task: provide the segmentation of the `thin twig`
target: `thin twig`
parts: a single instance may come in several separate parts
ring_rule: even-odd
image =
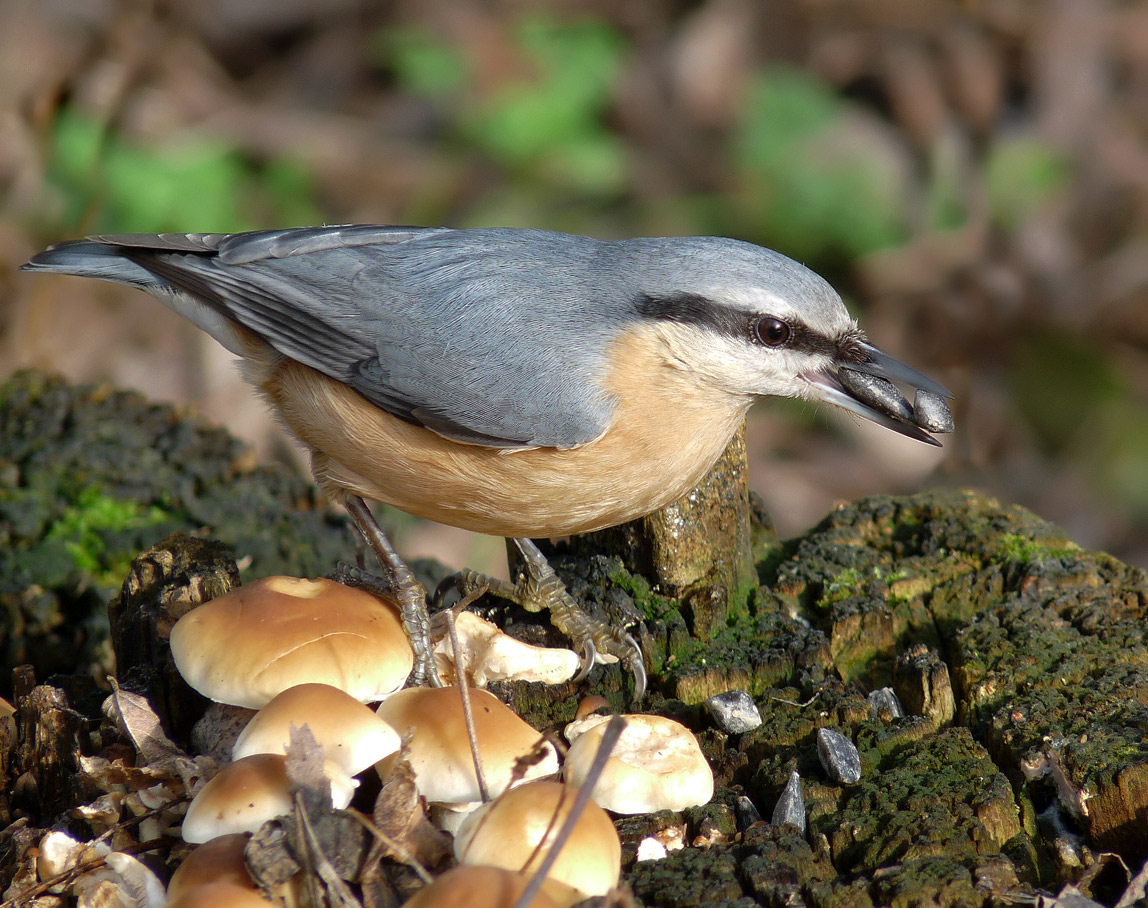
[[[803,702],[794,701],[786,698],[774,696],[770,696],[766,698],[773,702],[777,702],[788,705],[800,708],[808,708],[820,697],[821,693],[817,692],[812,695],[807,701]]]
[[[291,835],[294,840],[294,847],[296,859],[300,866],[300,872],[306,885],[308,898],[311,905],[316,906],[321,905],[317,874],[314,867],[311,850],[306,839],[304,823],[300,819],[304,814],[300,793],[296,791],[293,797],[293,813],[295,821],[291,826]]]
[[[445,612],[455,665],[457,681],[461,696],[463,713],[481,800],[485,803],[489,802],[490,798],[480,757],[469,691],[469,683],[467,679],[464,658],[459,645],[455,621],[455,610],[463,610],[487,591],[484,586],[472,592],[455,606]]]
[[[380,842],[394,853],[402,863],[411,868],[425,884],[430,884],[434,878],[426,869],[419,860],[397,841],[393,839],[381,830],[372,822],[355,810],[348,809],[344,812],[357,821]]]
[[[568,816],[560,829],[553,845],[535,872],[531,880],[514,904],[513,908],[526,908],[537,894],[589,801],[593,790],[618,740],[625,728],[627,722],[619,715],[615,715],[608,722],[597,752]]]
[[[560,798],[558,803],[548,822],[548,824],[542,836],[527,860],[523,865],[524,872],[532,864],[548,840],[551,833],[555,827],[569,793],[569,786],[563,784]]]
[[[340,878],[324,852],[315,834],[306,810],[303,805],[300,792],[295,792],[296,816],[302,827],[306,842],[308,855],[317,858],[315,871],[326,887],[327,895],[333,895],[338,903],[349,908],[362,908],[361,903],[354,897],[346,883]]]

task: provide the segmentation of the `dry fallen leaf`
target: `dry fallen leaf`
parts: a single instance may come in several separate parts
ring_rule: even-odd
[[[450,852],[450,838],[431,824],[426,814],[425,805],[418,792],[411,766],[404,756],[405,747],[399,758],[393,762],[375,804],[373,818],[376,827],[387,839],[377,839],[372,854],[377,850],[384,856],[408,865],[412,860],[428,867],[438,867]]]

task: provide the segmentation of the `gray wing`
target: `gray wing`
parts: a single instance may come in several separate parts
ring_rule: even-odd
[[[163,298],[173,289],[195,298],[258,334],[280,352],[351,386],[377,406],[448,437],[474,444],[504,447],[544,446],[571,447],[594,440],[606,430],[615,404],[601,384],[607,370],[606,347],[620,325],[634,318],[628,287],[594,240],[538,231],[429,229],[355,226],[224,235],[109,236],[54,248],[31,260],[32,268],[87,274],[142,286]],[[67,268],[66,254],[93,260],[97,266]]]

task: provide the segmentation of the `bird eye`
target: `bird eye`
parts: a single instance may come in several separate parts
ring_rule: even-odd
[[[788,324],[773,316],[762,316],[753,324],[753,335],[755,340],[762,345],[770,347],[780,347],[786,344],[791,336],[791,330]]]

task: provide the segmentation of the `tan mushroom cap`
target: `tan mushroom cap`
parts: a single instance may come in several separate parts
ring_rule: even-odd
[[[257,753],[285,754],[290,741],[290,728],[307,725],[323,750],[324,757],[337,763],[354,776],[400,748],[399,734],[371,709],[340,689],[325,684],[309,683],[292,687],[276,696],[254,716],[237,738],[232,752],[233,760]]]
[[[0,721],[9,727],[14,735],[16,725],[15,718],[15,707],[3,698],[0,698]]]
[[[310,580],[286,577],[268,577],[240,587],[185,614],[171,630],[170,645],[177,668],[190,685],[205,696],[224,703],[258,709],[287,688],[307,682],[330,684],[362,702],[377,701],[402,687],[413,666],[413,654],[396,607],[374,595],[324,579]]]
[[[403,908],[513,908],[518,898],[530,882],[532,876],[490,866],[464,866],[451,869],[420,890],[404,904]],[[528,904],[527,908],[562,908],[561,904],[553,900],[548,893],[550,886],[546,884]]]
[[[578,793],[578,788],[551,781],[534,781],[515,788],[475,810],[463,822],[454,839],[454,853],[460,864],[496,866],[530,873],[539,865],[568,817]],[[547,876],[571,887],[574,892],[572,904],[591,896],[604,895],[618,883],[621,866],[621,843],[613,822],[601,807],[590,800],[580,815],[572,833]]]
[[[202,788],[189,805],[182,826],[182,836],[188,843],[203,843],[222,835],[255,831],[266,821],[289,812],[291,808],[290,786],[286,772],[286,759],[283,755],[258,754],[236,761],[226,766]]]
[[[462,803],[480,801],[480,795],[466,729],[459,690],[454,687],[438,688],[412,688],[401,691],[380,704],[377,714],[403,736],[412,731],[407,757],[411,764],[419,791],[429,802]],[[490,795],[494,798],[508,788],[516,758],[531,752],[541,735],[488,691],[471,690],[470,695],[480,755]],[[558,772],[558,761],[553,746],[547,743],[545,758],[528,769],[524,781]]]
[[[558,684],[573,678],[580,666],[580,657],[570,649],[540,647],[522,642],[507,634],[494,624],[471,612],[463,611],[456,617],[456,634],[469,681],[474,686],[484,689],[491,681],[520,680]],[[435,641],[432,650],[440,677],[448,683],[456,683],[457,671],[451,637],[443,628],[443,635]]]
[[[257,888],[246,867],[245,848],[250,836],[245,833],[236,833],[216,837],[195,848],[175,870],[167,887],[167,894],[169,901],[192,889],[214,883],[226,883],[253,890]]]
[[[285,756],[276,754],[253,754],[227,765],[199,791],[188,806],[182,826],[182,836],[186,842],[197,844],[206,842],[219,836],[245,832],[255,832],[264,822],[290,812],[292,803]],[[351,801],[356,784],[337,763],[327,760],[324,764],[324,773],[330,782],[333,804],[338,809],[345,808]]]
[[[166,902],[164,908],[265,908],[271,903],[261,897],[258,891],[226,882],[219,882],[188,889]]]
[[[660,716],[634,714],[624,716],[626,725],[593,792],[593,799],[604,809],[623,814],[639,814],[666,809],[679,810],[707,803],[713,795],[713,773],[694,735],[680,723]],[[598,750],[609,716],[594,715],[570,724],[566,733],[571,742],[564,768],[566,781],[574,785],[582,785]]]

